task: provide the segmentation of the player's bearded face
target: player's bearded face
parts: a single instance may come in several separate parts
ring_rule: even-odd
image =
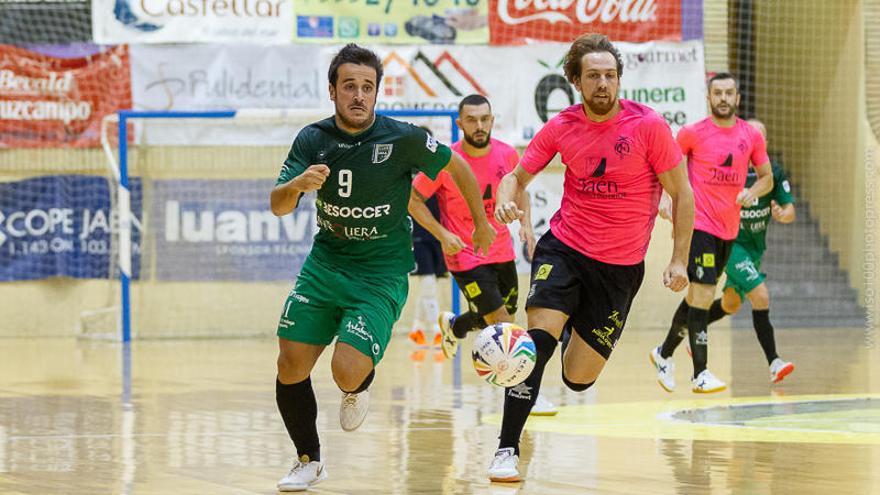
[[[581,63],[582,70],[580,79],[576,85],[581,93],[583,100],[591,112],[597,115],[606,115],[616,107],[619,88],[619,78],[616,59],[610,52],[592,52],[583,56]]]
[[[376,101],[376,71],[372,67],[348,63],[344,63],[338,68],[336,85],[329,88],[331,99],[335,104],[335,110],[337,122],[344,130],[351,132],[362,130],[370,126],[374,119],[374,109]]]
[[[709,89],[709,103],[711,112],[716,118],[723,119],[727,119],[736,115],[740,98],[735,81],[731,79],[722,79],[713,81]]]
[[[488,104],[484,103],[480,105],[464,105],[460,114],[458,123],[463,132],[465,141],[475,148],[484,148],[490,143],[491,133],[494,122],[494,117]]]

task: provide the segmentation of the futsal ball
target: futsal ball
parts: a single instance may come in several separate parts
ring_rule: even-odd
[[[535,366],[536,356],[536,348],[534,342],[525,329],[513,323],[497,323],[484,328],[474,341],[472,355],[474,367],[478,375],[491,384],[503,387],[511,387],[522,383],[530,374]]]

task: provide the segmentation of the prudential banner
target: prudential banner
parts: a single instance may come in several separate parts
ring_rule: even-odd
[[[276,44],[289,43],[292,36],[292,0],[92,0],[92,24],[94,41],[101,44],[191,42],[218,42]]]

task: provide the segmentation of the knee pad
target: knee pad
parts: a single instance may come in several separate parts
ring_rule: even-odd
[[[562,379],[564,383],[567,387],[573,391],[578,392],[582,392],[590,388],[595,382],[595,381],[586,384],[582,383],[576,383],[571,381],[567,379],[563,371],[562,375]]]

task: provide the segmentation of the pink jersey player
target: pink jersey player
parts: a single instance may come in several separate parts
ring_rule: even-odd
[[[456,272],[467,271],[479,265],[507,262],[515,258],[511,237],[507,226],[497,222],[492,215],[495,207],[495,196],[500,179],[517,165],[518,155],[514,148],[496,139],[491,139],[491,148],[489,153],[483,156],[473,157],[464,152],[461,141],[451,145],[452,149],[461,155],[471,166],[483,194],[485,208],[491,224],[496,230],[496,237],[487,256],[476,255],[470,240],[474,226],[472,218],[462,196],[447,172],[441,171],[433,181],[423,173],[419,173],[413,181],[414,189],[425,198],[437,195],[441,214],[440,223],[448,230],[461,238],[467,247],[457,253],[445,256],[446,264],[450,271]]]
[[[551,231],[563,243],[589,257],[605,263],[620,265],[633,265],[644,260],[655,219],[661,188],[657,175],[672,169],[681,161],[682,156],[663,118],[648,107],[628,100],[620,100],[621,111],[611,120],[597,123],[586,118],[581,105],[571,106],[549,121],[533,139],[525,153],[521,164],[526,171],[534,175],[543,169],[558,152],[565,167],[564,192],[560,209],[551,220]]]
[[[764,138],[755,128],[737,117],[733,126],[721,127],[709,117],[693,124],[685,126],[678,132],[677,139],[682,151],[688,158],[688,173],[695,200],[695,229],[706,232],[725,240],[735,239],[738,234],[741,206],[737,201],[737,195],[743,190],[750,162],[758,166],[769,162]]]

